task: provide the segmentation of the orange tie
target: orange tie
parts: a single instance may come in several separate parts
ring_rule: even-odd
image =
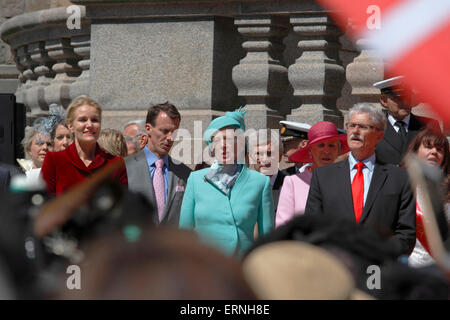
[[[364,201],[364,178],[362,170],[365,165],[361,162],[357,162],[359,163],[356,163],[357,172],[355,176],[354,177],[352,184],[352,193],[354,210],[356,221],[358,224],[359,222],[362,214]]]

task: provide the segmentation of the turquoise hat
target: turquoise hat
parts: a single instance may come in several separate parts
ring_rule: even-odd
[[[228,112],[223,116],[219,117],[215,119],[210,123],[203,136],[203,138],[207,145],[212,144],[212,136],[219,130],[225,127],[230,126],[245,131],[244,116],[247,110],[241,112],[242,106],[236,111],[232,112]]]

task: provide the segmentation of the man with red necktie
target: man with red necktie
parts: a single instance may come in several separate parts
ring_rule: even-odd
[[[351,152],[346,160],[322,167],[314,170],[305,211],[305,214],[323,214],[335,218],[347,219],[353,223],[370,226],[382,234],[392,237],[398,246],[399,254],[410,254],[414,247],[416,234],[415,200],[409,182],[407,171],[394,165],[380,163],[375,154],[375,149],[378,143],[382,140],[386,126],[386,116],[375,107],[369,104],[361,103],[350,109],[346,126],[347,132],[347,141]]]

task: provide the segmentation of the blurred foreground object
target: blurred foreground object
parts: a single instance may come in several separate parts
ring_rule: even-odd
[[[448,127],[450,123],[450,96],[444,94],[450,86],[450,62],[449,58],[450,52],[450,0],[435,0],[431,1],[421,0],[412,1],[406,0],[363,0],[353,1],[331,0],[318,0],[330,13],[343,31],[350,20],[353,29],[348,30],[351,37],[354,41],[362,38],[367,39],[368,47],[375,50],[386,63],[388,74],[393,75],[404,75],[405,88],[409,90],[414,89],[421,101],[428,103],[441,118]]]
[[[36,220],[34,229],[35,233],[38,237],[43,237],[55,228],[60,226],[66,222],[72,215],[77,208],[78,208],[92,196],[99,186],[103,184],[113,172],[124,166],[124,162],[120,159],[103,168],[91,178],[73,187],[62,195],[45,204]]]
[[[114,182],[109,182],[110,173],[123,163],[117,162],[109,167],[105,167],[98,174],[74,187],[64,194],[52,199],[47,199],[47,194],[36,186],[23,183],[15,177],[11,185],[11,192],[2,194],[1,200],[3,205],[0,209],[0,281],[9,283],[11,290],[3,289],[0,295],[7,298],[28,299],[48,298],[54,295],[65,273],[67,264],[77,264],[83,261],[85,255],[81,248],[87,242],[94,238],[102,237],[116,230],[121,230],[131,237],[135,236],[132,231],[151,228],[153,219],[154,209],[143,196],[131,192]]]
[[[450,279],[450,256],[445,247],[443,241],[439,227],[443,225],[440,221],[446,221],[442,211],[443,197],[441,190],[442,173],[439,169],[420,162],[414,155],[409,155],[405,160],[413,187],[424,186],[421,190],[422,213],[424,217],[423,222],[428,244],[432,255],[435,260],[438,267],[447,274],[448,279]],[[448,230],[445,230],[444,234],[448,234]]]
[[[126,239],[123,234],[117,233],[90,243],[84,252],[86,253],[85,263],[81,265],[82,275],[81,290],[69,290],[63,287],[58,298],[67,299],[182,299],[208,300],[225,299],[239,300],[256,299],[243,276],[240,263],[234,259],[226,257],[215,250],[201,243],[197,236],[192,232],[162,226],[143,233],[134,240]]]
[[[48,199],[43,187],[32,183],[23,176],[16,175],[12,180],[10,186],[11,192],[7,191],[0,193],[0,200],[2,204],[0,210],[0,299],[35,299],[40,298],[42,293],[46,291],[46,286],[51,284],[46,282],[40,275],[44,264],[42,248],[39,242],[33,235],[32,221],[39,211],[43,203]]]
[[[268,235],[259,238],[243,260],[251,256],[253,252],[270,244],[282,241],[291,240],[304,244],[310,244],[326,250],[339,260],[349,271],[352,276],[356,288],[377,299],[448,299],[450,286],[446,277],[437,267],[417,268],[411,268],[399,262],[404,257],[400,256],[401,246],[391,238],[385,237],[378,233],[371,227],[349,223],[347,220],[341,220],[315,215],[303,215],[296,217],[286,224],[276,229]],[[368,281],[371,275],[369,267],[373,268],[378,266],[380,271],[379,288],[369,288]],[[277,275],[285,281],[290,278],[292,282],[297,281],[298,290],[302,290],[300,283],[301,275],[292,274],[288,277]],[[268,264],[287,263],[296,257],[285,257],[283,262],[273,262],[274,258],[266,259]],[[285,289],[280,289],[273,294],[281,294]],[[323,291],[321,299],[328,299]],[[264,280],[267,284],[271,280]],[[267,270],[267,275],[271,274]]]
[[[352,276],[345,266],[331,254],[325,250],[309,244],[296,241],[278,241],[259,247],[251,252],[244,261],[244,272],[252,287],[261,299],[270,299],[279,300],[283,299],[304,300],[320,300],[373,299],[370,296],[356,289]]]

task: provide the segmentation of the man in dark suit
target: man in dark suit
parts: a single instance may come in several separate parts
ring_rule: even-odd
[[[398,254],[410,254],[414,248],[416,235],[415,200],[409,182],[406,170],[390,164],[383,164],[378,161],[375,151],[377,144],[382,140],[386,123],[386,118],[382,112],[370,104],[356,104],[349,112],[349,120],[347,124],[347,140],[351,152],[346,160],[318,168],[314,170],[306,207],[305,214],[319,214],[346,219],[351,222],[370,226],[381,233],[390,236],[398,246]]]
[[[129,189],[143,194],[155,208],[157,212],[154,216],[155,223],[160,224],[166,224],[178,226],[180,210],[187,180],[192,169],[181,163],[176,163],[168,154],[174,142],[174,131],[178,129],[181,117],[174,105],[167,103],[168,102],[150,107],[147,114],[145,128],[148,135],[148,143],[143,149],[136,153],[125,158]]]
[[[435,120],[430,118],[414,116],[411,112],[412,107],[411,98],[405,92],[401,86],[403,77],[400,76],[375,83],[374,87],[380,89],[381,93],[380,102],[384,108],[386,108],[388,113],[387,118],[387,124],[384,136],[381,142],[377,145],[376,152],[377,160],[384,163],[399,164],[402,160],[408,146],[421,129],[427,126],[430,126],[440,131],[439,123]]]
[[[309,124],[282,120],[284,121],[280,121],[281,128],[280,131],[281,140],[283,147],[283,156],[285,157],[285,161],[289,163],[290,161],[288,160],[289,156],[305,146],[308,142],[308,138],[307,134],[311,126]],[[295,163],[295,164],[281,171],[285,175],[291,175],[296,174],[303,164],[299,163]]]

